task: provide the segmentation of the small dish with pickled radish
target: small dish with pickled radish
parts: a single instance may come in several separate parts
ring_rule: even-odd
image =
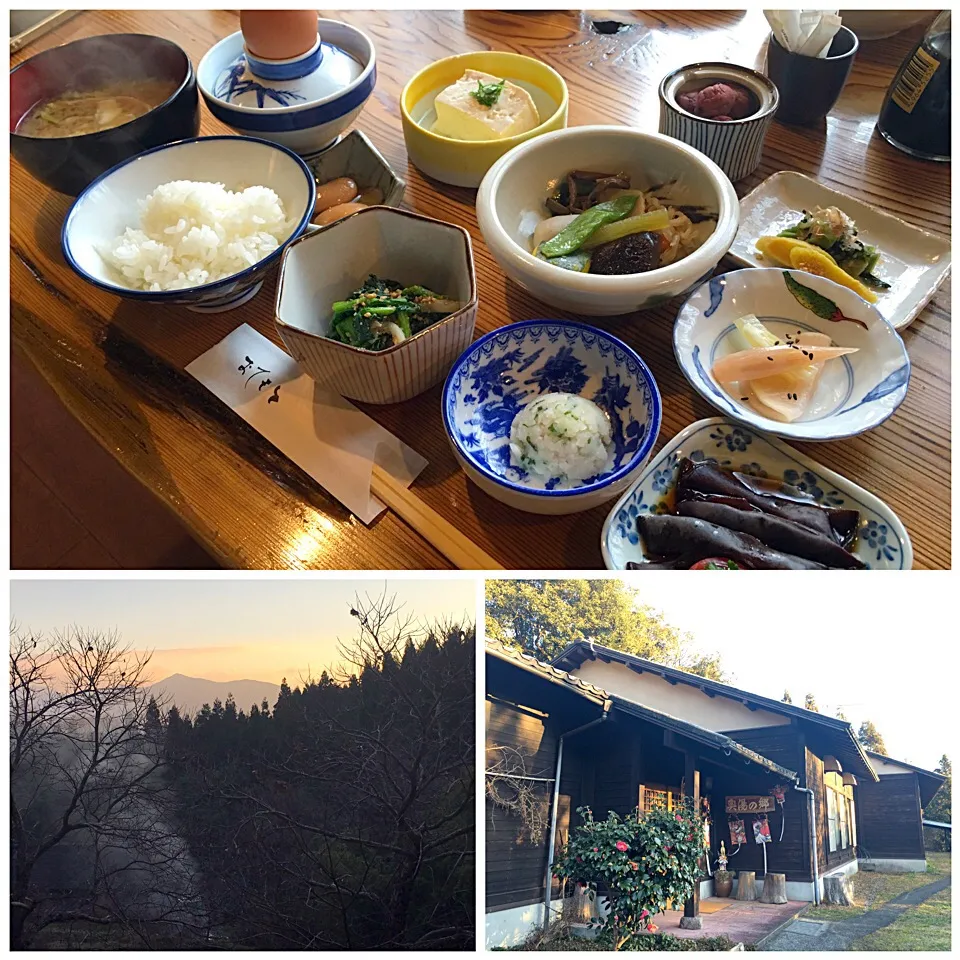
[[[722,412],[763,431],[798,440],[823,441],[857,435],[878,425],[894,413],[906,394],[910,376],[910,361],[901,338],[875,307],[847,287],[800,270],[758,269],[737,271],[712,278],[695,290],[681,309],[674,327],[674,350],[681,369],[696,391]]]

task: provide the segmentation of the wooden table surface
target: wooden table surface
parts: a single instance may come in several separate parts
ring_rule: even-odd
[[[130,304],[84,283],[64,264],[58,234],[70,200],[43,187],[13,161],[11,200],[11,318],[14,347],[30,359],[80,421],[129,471],[167,504],[224,566],[255,568],[425,568],[449,566],[445,559],[389,511],[368,529],[183,372],[186,365],[244,321],[278,342],[272,323],[273,280],[252,303],[224,315],[200,316],[175,308]],[[481,302],[476,335],[508,322],[557,314],[506,280],[487,251],[477,226],[473,191],[430,182],[406,161],[397,99],[404,83],[417,69],[445,55],[479,49],[505,49],[542,58],[562,74],[570,87],[570,125],[609,121],[655,132],[658,122],[657,84],[667,71],[689,62],[724,59],[763,69],[768,28],[760,12],[680,12],[616,14],[632,26],[613,36],[591,29],[596,16],[581,12],[343,12],[323,14],[351,21],[372,34],[378,50],[378,85],[357,123],[408,183],[405,207],[465,226],[473,237]],[[894,417],[867,435],[825,445],[796,444],[805,453],[881,497],[898,513],[912,537],[916,567],[945,568],[950,566],[950,289],[948,280],[904,336],[914,368],[908,396]],[[842,97],[822,129],[799,129],[773,123],[758,173],[736,186],[741,197],[776,170],[794,169],[939,234],[950,234],[950,166],[916,161],[888,146],[873,129],[884,93],[919,31],[915,30],[888,40],[862,44]],[[609,506],[569,517],[541,518],[508,509],[471,486],[454,462],[441,426],[439,386],[407,404],[365,410],[430,460],[413,490],[505,566],[527,569],[601,568],[599,536]],[[238,28],[237,12],[85,11],[14,55],[14,63],[56,44],[98,33],[141,32],[167,37],[183,46],[196,64],[212,43]],[[650,312],[594,322],[626,340],[646,359],[660,386],[665,408],[658,448],[691,422],[716,413],[689,386],[674,361],[670,335],[680,300]],[[203,108],[202,133],[226,130]]]

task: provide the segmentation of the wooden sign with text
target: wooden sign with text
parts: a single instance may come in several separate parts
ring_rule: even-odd
[[[775,799],[771,796],[727,796],[725,812],[731,814],[750,813],[771,813],[775,811]]]

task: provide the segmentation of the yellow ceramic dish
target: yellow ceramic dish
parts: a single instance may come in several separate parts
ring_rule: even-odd
[[[538,135],[562,129],[567,126],[568,96],[566,84],[557,72],[539,60],[509,52],[478,51],[445,58],[431,64],[416,74],[405,86],[400,98],[403,132],[409,159],[425,174],[444,183],[477,188],[489,168],[512,147]],[[542,123],[526,133],[496,141],[463,141],[434,134],[430,128],[435,117],[433,100],[443,89],[460,79],[469,68],[509,80],[531,92]]]

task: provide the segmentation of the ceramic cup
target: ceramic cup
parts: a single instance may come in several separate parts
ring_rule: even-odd
[[[842,26],[833,40],[826,58],[803,56],[785,50],[771,33],[769,41],[767,59],[767,75],[777,87],[780,95],[779,120],[787,124],[802,125],[813,124],[825,117],[836,103],[850,73],[859,45],[858,37],[848,27]]]
[[[659,87],[660,111],[659,132],[684,142],[700,151],[714,161],[733,183],[753,173],[760,164],[766,134],[778,109],[779,98],[776,86],[766,77],[756,71],[734,64],[718,62],[695,63],[678,69],[665,76]],[[681,107],[676,99],[679,95],[704,88],[716,83],[734,83],[748,90],[756,110],[744,119],[725,121],[699,117]]]

